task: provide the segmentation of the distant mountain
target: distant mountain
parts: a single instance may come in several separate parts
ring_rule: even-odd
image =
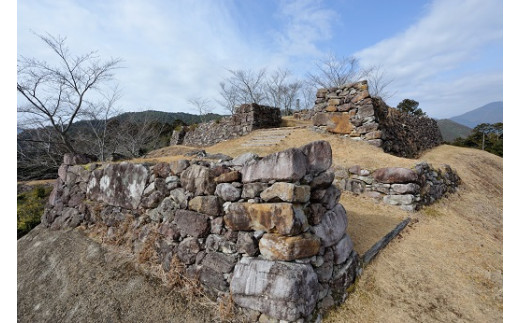
[[[503,122],[503,102],[501,101],[489,103],[483,106],[465,113],[461,115],[450,118],[450,120],[454,121],[460,124],[473,128],[478,125],[482,123],[488,123],[492,124],[494,123]]]
[[[114,119],[121,120],[132,119],[135,121],[140,122],[145,120],[154,121],[171,124],[176,120],[180,120],[189,125],[192,124],[201,122],[201,119],[199,115],[192,114],[181,112],[166,112],[160,111],[149,110],[141,112],[126,112],[114,117]],[[205,116],[205,121],[215,120],[224,116],[211,113]]]
[[[441,132],[444,141],[448,142],[452,142],[455,138],[460,137],[465,138],[472,132],[472,128],[466,126],[453,121],[448,119],[443,119],[439,120],[436,120]]]

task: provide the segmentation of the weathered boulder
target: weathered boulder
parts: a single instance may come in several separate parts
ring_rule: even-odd
[[[242,166],[250,162],[257,160],[259,157],[258,155],[250,152],[249,152],[238,156],[231,161],[231,165],[240,166]]]
[[[157,164],[153,166],[153,173],[157,176],[161,178],[165,178],[169,176],[171,172],[169,164],[165,162],[160,162],[162,163],[157,163]]]
[[[213,195],[215,191],[216,185],[212,173],[208,167],[197,165],[192,165],[182,172],[180,177],[182,186],[188,191],[194,193],[194,195]]]
[[[317,237],[309,233],[305,233],[301,235],[293,236],[289,237],[276,234],[265,233],[259,241],[259,250],[263,257],[270,260],[292,261],[292,260],[310,257],[315,255],[319,252],[320,244],[320,239]]]
[[[332,247],[334,256],[334,264],[340,264],[346,261],[348,257],[352,251],[354,246],[352,241],[349,235],[345,234],[343,238],[335,245]]]
[[[141,197],[145,187],[148,176],[148,171],[143,165],[124,162],[119,164],[113,164],[109,165],[103,170],[96,170],[93,172],[87,187],[87,198],[111,205],[118,206],[129,209],[136,209],[141,201]]]
[[[310,186],[304,185],[297,185],[290,183],[281,182],[277,182],[263,191],[260,195],[263,201],[272,202],[276,202],[281,201],[288,202],[305,203],[309,201],[310,197]]]
[[[231,201],[233,202],[239,200],[241,196],[241,188],[236,187],[233,185],[229,183],[221,183],[216,186],[215,194],[220,197],[225,201]]]
[[[328,169],[332,164],[332,150],[329,142],[322,140],[320,141],[315,141],[301,147],[300,148],[305,156],[306,157],[307,171],[312,174],[317,174]]]
[[[277,319],[293,321],[311,314],[317,302],[319,287],[317,277],[310,264],[303,264],[263,260],[244,257],[235,267],[230,286],[230,290],[233,296],[233,300],[240,306],[259,311]]]
[[[346,212],[344,208],[341,204],[337,204],[332,210],[326,212],[323,216],[319,224],[310,228],[312,232],[321,239],[321,243],[323,247],[328,247],[333,245],[340,241],[343,237],[346,231],[347,226],[348,222]]]
[[[245,199],[249,199],[257,197],[259,197],[262,191],[266,189],[269,185],[270,184],[264,183],[247,183],[249,184],[244,184],[242,188],[242,193],[241,197]]]
[[[209,267],[203,266],[200,271],[199,279],[202,283],[204,287],[213,289],[218,291],[225,292],[229,291],[229,285],[223,275]],[[210,289],[210,296],[216,296]]]
[[[216,183],[224,183],[239,182],[241,179],[241,173],[238,171],[232,171],[224,173],[223,173],[216,177],[215,180]]]
[[[328,114],[329,121],[327,124],[327,130],[330,132],[340,134],[349,134],[355,127],[350,121],[350,114],[345,112],[333,112]]]
[[[221,204],[222,204],[217,196],[196,196],[189,201],[189,209],[197,212],[202,213],[213,216],[217,216],[221,214]]]
[[[320,203],[324,206],[329,210],[336,206],[338,202],[341,195],[341,191],[334,185],[327,187],[329,188],[314,190],[311,194],[311,201]]]
[[[306,169],[306,157],[300,149],[292,148],[287,150],[271,154],[255,162],[248,163],[242,167],[242,179],[243,183],[247,183],[259,181],[263,182],[267,182],[271,180],[294,182],[300,180],[305,175]]]
[[[242,254],[244,253],[248,255],[249,256],[255,256],[258,254],[259,250],[258,243],[254,237],[252,232],[240,232],[238,233],[237,242],[237,252]]]
[[[391,194],[414,194],[419,193],[420,189],[420,185],[413,183],[408,183],[406,184],[392,184],[390,190]]]
[[[373,173],[374,180],[378,182],[390,184],[397,183],[401,183],[418,182],[418,176],[416,172],[410,169],[398,167],[390,167],[388,168],[384,168],[376,169]]]
[[[181,159],[183,160],[178,160],[170,162],[169,166],[170,166],[171,173],[174,175],[179,175],[186,169],[190,166],[190,164],[189,160]]]
[[[68,165],[79,165],[86,164],[97,161],[97,157],[92,155],[84,154],[65,153],[63,159],[63,164]]]
[[[383,200],[386,204],[395,205],[406,205],[411,204],[415,202],[415,196],[412,194],[406,194],[404,195],[388,195],[384,196]]]
[[[201,237],[205,237],[209,233],[210,225],[208,220],[209,218],[204,214],[192,211],[186,210],[177,210],[175,214],[174,222],[180,230],[182,236],[188,235],[197,238]]]
[[[313,179],[309,184],[312,189],[319,189],[326,188],[332,184],[334,180],[335,176],[334,172],[329,171],[325,171],[320,174]]]
[[[226,226],[232,230],[237,231],[248,231],[259,230],[286,235],[295,235],[303,232],[308,225],[306,217],[301,208],[288,203],[232,203],[229,207],[224,219]]]
[[[232,271],[238,259],[237,255],[230,255],[218,252],[210,252],[203,258],[202,265],[212,269],[219,273],[228,273]]]
[[[186,264],[192,264],[195,262],[197,253],[201,250],[198,242],[196,238],[192,237],[189,237],[181,241],[177,249],[177,255],[180,261]]]

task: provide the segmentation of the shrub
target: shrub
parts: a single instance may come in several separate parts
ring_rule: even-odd
[[[17,238],[20,238],[26,234],[40,223],[46,202],[52,190],[52,187],[36,186],[31,190],[17,195]]]

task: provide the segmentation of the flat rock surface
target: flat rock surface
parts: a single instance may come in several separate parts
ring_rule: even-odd
[[[137,271],[129,259],[121,254],[106,249],[80,232],[68,230],[52,231],[39,226],[17,241],[17,322],[209,322],[215,319],[210,310],[187,300],[163,286],[160,282]]]

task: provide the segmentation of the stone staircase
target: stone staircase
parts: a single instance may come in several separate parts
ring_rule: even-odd
[[[281,142],[291,134],[292,130],[301,128],[305,128],[305,126],[298,126],[294,127],[272,128],[259,130],[255,132],[253,137],[246,142],[241,145],[246,147],[250,147],[273,146],[278,144]]]

